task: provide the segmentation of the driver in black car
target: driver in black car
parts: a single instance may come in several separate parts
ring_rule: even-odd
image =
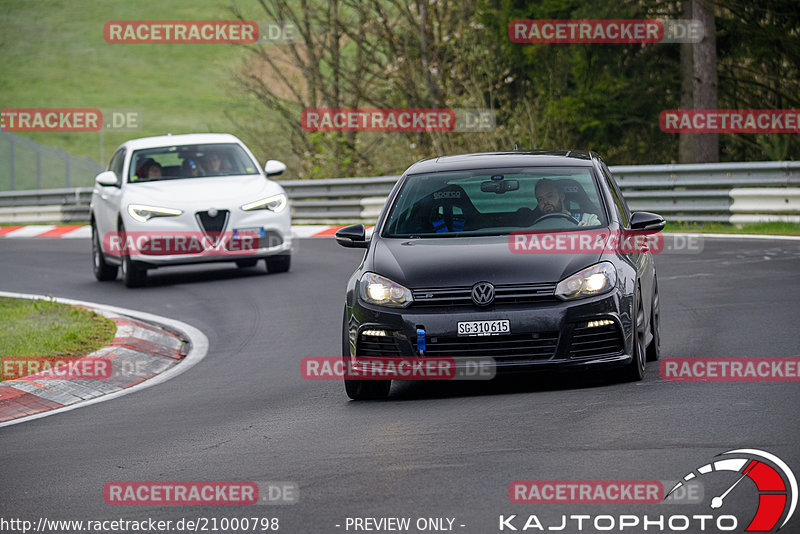
[[[568,215],[577,221],[577,226],[592,226],[600,224],[598,216],[592,213],[576,212],[572,212],[568,211],[565,201],[565,194],[558,187],[555,181],[545,178],[543,178],[536,183],[535,190],[535,194],[538,204],[540,210],[544,216],[554,213],[563,213]]]

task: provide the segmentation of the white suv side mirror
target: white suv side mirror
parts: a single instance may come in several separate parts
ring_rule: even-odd
[[[264,168],[266,176],[276,176],[282,174],[286,170],[286,166],[283,162],[276,160],[268,160],[265,165]]]
[[[116,174],[112,171],[104,171],[97,175],[95,179],[96,184],[103,186],[117,186],[117,182],[118,183]]]

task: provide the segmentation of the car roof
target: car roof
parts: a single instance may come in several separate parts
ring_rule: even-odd
[[[236,137],[230,134],[208,133],[191,134],[169,135],[141,138],[127,141],[122,146],[128,149],[133,150],[171,146],[222,143],[236,143],[241,144],[241,141]]]
[[[411,174],[499,167],[536,166],[555,166],[559,165],[592,167],[594,159],[600,159],[594,152],[583,150],[532,150],[530,151],[496,152],[475,153],[438,157],[417,162],[407,170],[405,174]]]

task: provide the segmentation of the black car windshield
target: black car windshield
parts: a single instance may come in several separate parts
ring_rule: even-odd
[[[421,237],[449,237],[483,235],[506,235],[516,231],[564,231],[607,226],[607,219],[600,200],[593,170],[589,167],[536,167],[442,172],[409,176],[398,195],[384,226],[383,236],[400,238]]]
[[[133,153],[129,173],[129,182],[147,182],[160,180],[237,175],[259,174],[258,168],[242,147],[234,143],[223,143],[219,144],[208,144],[160,147],[138,150]]]

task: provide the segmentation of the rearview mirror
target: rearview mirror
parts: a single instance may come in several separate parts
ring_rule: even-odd
[[[266,163],[264,168],[266,176],[276,176],[282,174],[286,169],[286,165],[280,161],[276,160],[268,160]]]
[[[116,174],[112,171],[104,171],[97,175],[95,179],[95,183],[101,186],[117,186],[118,182]]]
[[[498,194],[503,194],[509,191],[515,191],[519,189],[519,184],[518,180],[504,180],[495,180],[485,181],[481,183],[481,192],[492,192]]]
[[[369,243],[366,239],[366,231],[363,224],[356,224],[339,229],[335,234],[335,238],[338,244],[344,247],[351,248],[368,248]]]
[[[640,212],[635,212],[631,215],[630,226],[632,230],[644,230],[648,231],[659,232],[664,229],[666,222],[662,216],[650,212],[638,211]]]

